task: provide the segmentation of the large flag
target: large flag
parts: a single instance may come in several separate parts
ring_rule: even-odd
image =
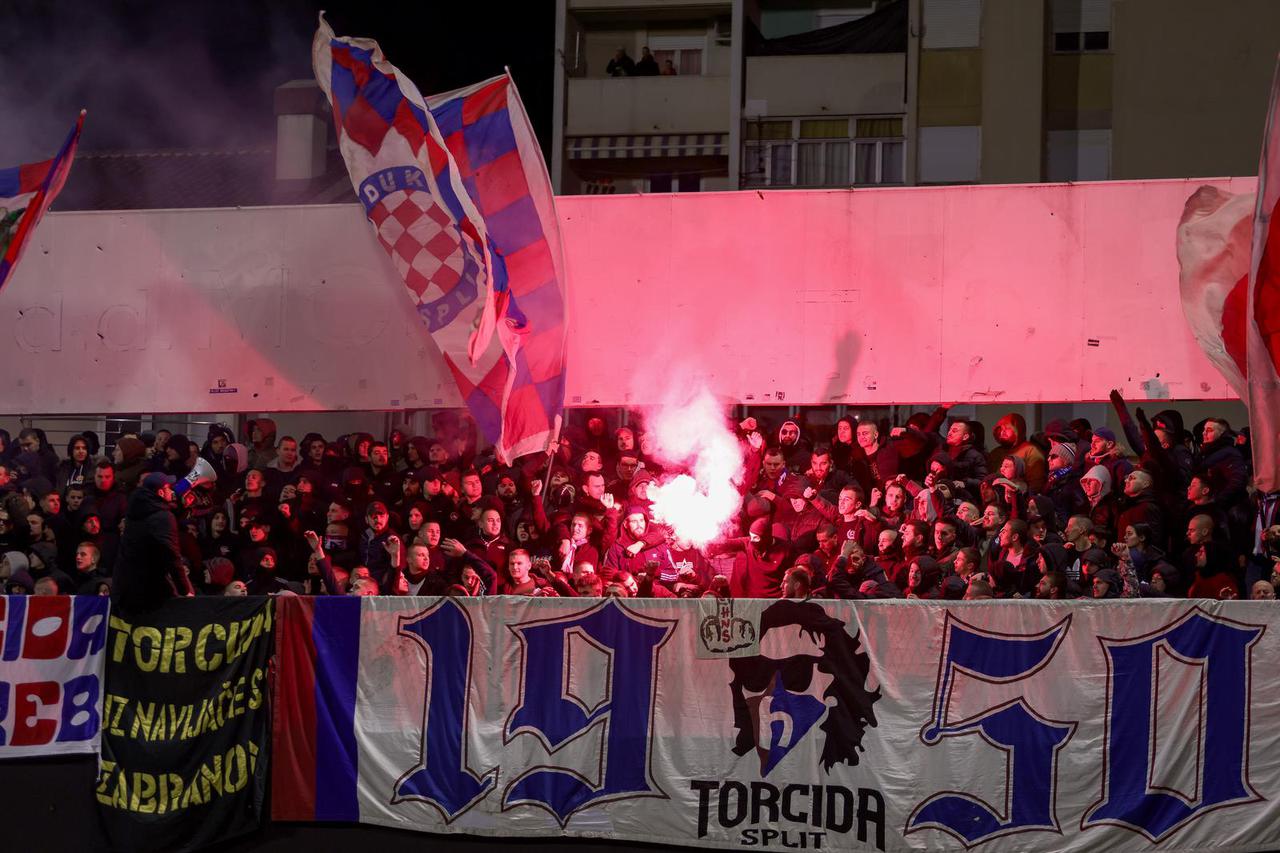
[[[337,37],[322,17],[312,48],[316,79],[331,102],[339,144],[359,199],[451,371],[476,421],[503,461],[545,449],[557,438],[563,405],[564,279],[557,226],[549,184],[533,134],[510,79],[505,76],[427,101],[412,82],[386,60],[374,40]]]
[[[1252,261],[1246,305],[1248,313],[1246,328],[1248,359],[1249,411],[1256,488],[1265,493],[1280,488],[1280,443],[1276,434],[1280,427],[1280,220],[1275,215],[1280,198],[1280,69],[1278,64],[1273,83],[1259,166],[1257,197],[1253,223]]]
[[[505,310],[505,321],[494,324],[508,359],[478,385],[471,385],[461,373],[455,375],[472,411],[483,411],[486,421],[501,416],[501,455],[510,458],[547,449],[558,436],[564,397],[564,351],[567,326],[564,267],[553,194],[540,149],[511,77],[507,73],[463,89],[430,97],[426,100],[471,198],[483,217],[489,240],[493,288],[503,297],[492,304]]]
[[[1201,187],[1187,200],[1177,231],[1177,248],[1180,267],[1180,287],[1183,310],[1195,338],[1204,352],[1242,401],[1248,401],[1245,328],[1252,231],[1252,218],[1255,202],[1255,194],[1235,194],[1207,185]]]
[[[0,169],[0,289],[4,286],[16,264],[31,234],[65,183],[73,161],[85,114],[82,110],[73,128],[54,158],[41,162]]]

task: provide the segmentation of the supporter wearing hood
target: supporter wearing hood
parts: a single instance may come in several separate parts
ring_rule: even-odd
[[[1194,465],[1194,456],[1188,444],[1188,436],[1181,413],[1171,408],[1157,413],[1151,420],[1151,425],[1158,444],[1165,452],[1182,478],[1178,484],[1184,488],[1189,481]]]
[[[1180,574],[1176,567],[1166,562],[1162,562],[1153,568],[1149,582],[1141,584],[1141,596],[1149,598],[1180,598],[1184,596]]]
[[[275,421],[269,418],[259,418],[246,422],[246,433],[250,444],[248,452],[248,465],[253,468],[266,469],[274,462],[278,454],[276,447],[276,439],[277,427]]]
[[[812,449],[810,442],[805,438],[802,423],[798,418],[788,418],[781,423],[777,436],[777,446],[782,450],[788,469],[794,472],[801,472],[807,469]]]
[[[775,522],[784,526],[787,530],[787,540],[800,552],[812,551],[817,546],[816,535],[817,528],[825,520],[813,501],[818,495],[805,477],[788,477],[782,485],[774,515]]]
[[[1119,575],[1114,569],[1102,569],[1093,575],[1091,592],[1093,599],[1120,599],[1123,584]]]
[[[1103,536],[1109,541],[1114,541],[1116,537],[1116,524],[1119,513],[1116,498],[1112,493],[1113,483],[1109,469],[1103,465],[1093,465],[1081,479],[1080,484],[1088,504],[1086,512],[1093,524],[1095,532]]]
[[[1020,413],[1009,413],[997,422],[992,432],[997,444],[988,454],[988,470],[998,470],[1002,461],[1007,457],[1014,457],[1021,460],[1025,469],[1025,479],[1032,492],[1042,492],[1046,484],[1048,475],[1047,461],[1043,452],[1035,445],[1029,441],[1025,419]]]
[[[138,486],[140,478],[146,469],[145,446],[141,440],[132,436],[123,436],[118,441],[113,451],[113,461],[116,467],[116,484],[127,495],[131,494]]]
[[[414,436],[408,439],[405,448],[405,471],[407,472],[420,469],[430,465],[429,458],[430,443],[428,439],[422,436]]]
[[[1055,572],[1066,574],[1071,568],[1074,561],[1074,555],[1068,552],[1063,545],[1055,543],[1049,543],[1040,546],[1037,557],[1037,567],[1041,575],[1045,575]]]
[[[198,448],[183,434],[175,434],[170,436],[163,449],[153,461],[153,470],[160,470],[172,476],[180,478],[185,477],[191,470],[198,455]]]
[[[789,566],[790,548],[784,537],[785,529],[772,523],[768,516],[762,516],[751,522],[748,537],[725,540],[710,547],[710,556],[731,553],[735,555],[729,583],[732,596],[736,598],[780,598],[785,569]]]
[[[58,464],[54,481],[58,491],[63,492],[70,484],[92,484],[94,467],[97,461],[89,451],[89,441],[82,435],[75,435],[69,440],[67,448],[67,457]]]
[[[933,558],[925,556],[914,558],[909,566],[906,598],[925,599],[935,599],[941,596],[939,586],[942,576],[942,569]]]
[[[208,429],[206,440],[201,449],[200,454],[213,468],[219,480],[219,486],[221,489],[224,479],[222,475],[227,469],[224,454],[225,449],[235,442],[235,436],[229,428],[221,424],[213,424]]]
[[[285,580],[277,574],[278,564],[278,555],[273,547],[260,547],[255,551],[254,570],[247,583],[247,590],[249,595],[270,595],[288,591],[297,593],[301,592],[300,586],[296,586]]]

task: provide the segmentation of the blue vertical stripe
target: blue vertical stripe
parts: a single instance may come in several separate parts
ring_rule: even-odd
[[[357,678],[359,665],[361,596],[320,598],[316,602],[313,629],[316,671],[315,694],[317,755],[315,820],[358,821],[360,816],[357,794],[358,755],[354,726]]]

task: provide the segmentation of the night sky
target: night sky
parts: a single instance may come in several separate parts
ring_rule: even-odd
[[[385,54],[427,94],[449,90],[501,73],[509,65],[545,152],[550,139],[554,50],[554,0],[514,0],[502,3],[452,3],[435,0],[400,3],[342,0],[226,0],[202,3],[149,0],[3,0],[0,4],[0,167],[49,157],[55,152],[81,107],[88,109],[82,151],[228,147],[268,144],[274,139],[273,88],[289,79],[311,79],[310,46],[321,7],[337,35],[376,38]]]

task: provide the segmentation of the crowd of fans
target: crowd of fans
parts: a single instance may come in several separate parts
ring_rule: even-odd
[[[698,548],[652,514],[651,489],[669,475],[642,426],[610,426],[606,412],[588,412],[582,429],[568,428],[553,451],[505,467],[477,448],[474,425],[466,415],[437,418],[434,439],[393,431],[384,442],[364,432],[327,440],[319,434],[277,436],[272,419],[249,420],[242,441],[225,425],[212,426],[201,443],[166,431],[121,437],[104,458],[94,433],[75,434],[60,457],[39,429],[23,429],[14,442],[0,429],[0,575],[9,594],[109,594],[123,563],[154,560],[170,594],[399,594],[692,597],[696,596],[959,599],[1177,597],[1274,599],[1280,548],[1279,495],[1252,492],[1248,438],[1216,418],[1187,429],[1175,410],[1148,417],[1112,395],[1124,435],[1082,420],[1052,423],[1033,436],[1016,412],[999,420],[989,443],[977,421],[949,417],[949,408],[912,416],[902,427],[842,417],[833,427],[809,429],[796,417],[767,429],[753,417],[733,425],[745,458],[741,507],[719,540]],[[128,535],[163,518],[145,553]],[[175,497],[171,482],[183,476],[195,485]]]

